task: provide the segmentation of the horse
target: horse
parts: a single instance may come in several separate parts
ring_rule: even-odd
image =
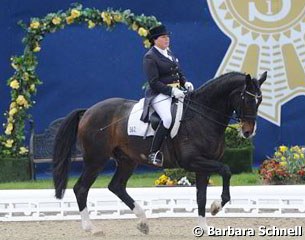
[[[206,195],[209,178],[212,173],[218,174],[222,177],[223,185],[221,200],[214,201],[211,206],[212,215],[217,214],[230,200],[230,181],[231,173],[229,167],[220,161],[224,152],[224,133],[234,115],[240,125],[240,133],[243,138],[250,138],[255,135],[257,112],[262,99],[261,86],[267,77],[267,72],[263,73],[259,79],[253,78],[248,74],[236,72],[230,72],[208,81],[197,89],[187,94],[184,100],[184,110],[180,127],[177,134],[174,138],[167,138],[163,144],[162,149],[164,156],[164,168],[174,168],[179,167],[195,173],[196,179],[198,214],[198,223],[206,232],[208,228],[205,216],[206,212]],[[88,191],[109,159],[115,159],[117,168],[107,188],[124,202],[140,220],[136,227],[144,234],[149,233],[149,227],[145,212],[141,207],[126,191],[127,182],[136,167],[140,164],[148,164],[147,156],[152,142],[152,137],[128,136],[127,131],[128,116],[137,101],[119,98],[111,98],[99,102],[87,109],[77,109],[66,116],[58,130],[55,140],[53,158],[53,177],[56,198],[62,199],[67,185],[69,166],[71,162],[71,153],[75,148],[76,142],[81,146],[84,163],[81,175],[73,188],[77,201],[81,217],[82,228],[86,231],[96,232],[97,230],[90,220],[87,205]]]

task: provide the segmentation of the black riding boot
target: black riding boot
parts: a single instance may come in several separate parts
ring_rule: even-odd
[[[162,167],[163,163],[163,155],[161,151],[160,153],[160,149],[164,139],[168,134],[169,133],[169,129],[167,129],[164,127],[162,122],[161,121],[156,131],[152,144],[149,156],[148,157],[148,162],[159,167]]]

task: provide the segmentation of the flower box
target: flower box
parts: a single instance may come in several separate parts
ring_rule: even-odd
[[[28,157],[23,157],[25,158],[17,158],[19,159],[13,158],[0,158],[0,182],[5,182],[22,181],[29,180],[31,179],[30,168],[30,162]]]
[[[305,180],[305,148],[301,146],[289,146],[282,145],[277,147],[272,157],[264,161],[261,165],[259,169],[259,173],[262,179],[265,184],[304,184]]]
[[[234,174],[238,174],[244,172],[252,172],[253,156],[253,146],[246,146],[248,147],[236,148],[226,148],[223,156],[222,161],[230,167],[232,173]]]

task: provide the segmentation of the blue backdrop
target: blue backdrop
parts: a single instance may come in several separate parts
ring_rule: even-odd
[[[37,72],[43,83],[38,89],[38,93],[35,99],[37,103],[31,111],[36,124],[36,131],[43,131],[52,120],[66,115],[75,108],[88,107],[101,100],[111,97],[119,97],[137,99],[143,97],[142,84],[146,81],[142,69],[142,57],[147,50],[143,47],[141,38],[133,31],[128,30],[126,26],[117,26],[111,33],[102,28],[97,28],[90,30],[85,25],[73,25],[53,34],[47,35],[42,43],[42,51],[37,54],[39,61]],[[198,88],[206,80],[213,78],[230,44],[230,40],[218,28],[212,18],[205,0],[157,0],[143,0],[139,1],[133,0],[89,0],[80,2],[85,7],[94,7],[100,9],[111,7],[115,9],[129,9],[136,14],[155,15],[159,21],[163,22],[172,33],[171,42],[171,47],[178,57],[188,79]],[[28,23],[31,17],[43,17],[48,13],[67,9],[73,1],[66,0],[56,1],[26,0],[2,0],[0,12],[1,45],[0,50],[1,83],[0,88],[1,99],[0,104],[1,114],[6,110],[9,103],[9,89],[6,85],[6,81],[13,73],[9,60],[12,55],[21,55],[24,47],[21,42],[24,32],[17,24],[20,19]],[[304,111],[300,111],[300,106],[304,105],[304,97],[299,97],[283,106],[282,111],[282,124],[281,128],[259,117],[257,135],[254,140],[255,144],[255,157],[256,163],[261,162],[267,155],[271,155],[275,147],[281,144],[303,144],[305,132],[303,125],[305,117]],[[2,115],[1,121],[5,122]]]

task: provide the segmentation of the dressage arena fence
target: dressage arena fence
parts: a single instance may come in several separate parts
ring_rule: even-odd
[[[300,185],[268,186],[241,186],[231,187],[231,200],[217,216],[218,217],[305,217],[305,187]],[[54,190],[50,189],[44,190],[0,190],[0,221],[27,221],[60,220],[74,220],[81,219],[74,194],[71,188],[67,190],[65,196],[61,201],[54,198]],[[197,212],[196,191],[196,187],[154,187],[150,188],[128,188],[127,190],[132,197],[140,204],[145,211],[148,218],[169,217],[197,217]],[[91,219],[130,219],[136,217],[125,204],[106,188],[101,189],[91,189],[88,198],[88,208]],[[209,212],[209,208],[212,202],[220,199],[222,187],[208,187],[207,196],[207,217],[211,216]]]

